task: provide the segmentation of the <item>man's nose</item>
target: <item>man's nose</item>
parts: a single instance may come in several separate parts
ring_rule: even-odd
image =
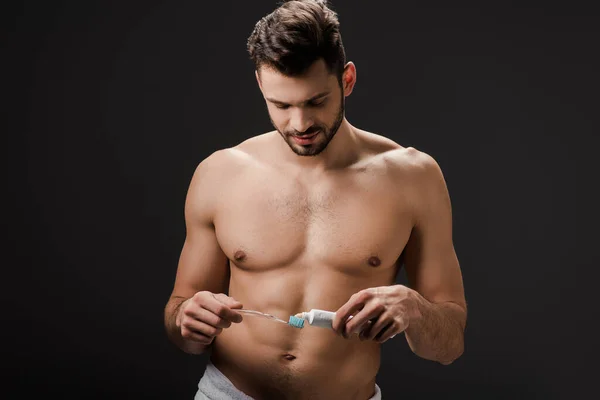
[[[302,133],[309,129],[315,123],[311,114],[305,110],[298,108],[293,113],[291,119],[291,128],[300,133]]]

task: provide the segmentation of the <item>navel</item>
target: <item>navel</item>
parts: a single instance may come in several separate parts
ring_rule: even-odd
[[[373,256],[368,259],[368,264],[373,267],[377,267],[381,264],[381,260],[377,257],[375,256]]]
[[[234,255],[234,259],[237,261],[242,261],[246,259],[246,257],[247,257],[245,252],[241,250],[237,250]]]

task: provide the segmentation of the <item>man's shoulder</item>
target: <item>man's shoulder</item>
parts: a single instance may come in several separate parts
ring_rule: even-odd
[[[196,174],[205,178],[212,177],[227,178],[247,170],[252,166],[256,166],[260,159],[260,150],[265,144],[268,139],[269,132],[264,134],[258,135],[245,140],[234,146],[216,150],[209,155],[199,163],[196,169]]]
[[[411,147],[404,147],[386,152],[386,157],[388,168],[395,180],[403,182],[416,189],[418,193],[426,196],[439,194],[444,189],[446,185],[443,173],[439,164],[433,156],[424,151]]]
[[[404,147],[388,152],[387,156],[390,163],[395,166],[404,170],[415,173],[427,173],[440,167],[434,157],[424,151],[411,146],[407,147]]]
[[[380,171],[385,171],[383,175],[390,179],[393,185],[402,188],[403,193],[411,193],[410,197],[418,204],[422,204],[426,203],[425,199],[434,198],[447,195],[446,183],[440,166],[434,157],[428,153],[412,146],[405,147],[398,144],[389,139],[373,137],[380,144],[379,148],[371,158],[378,161],[369,163],[372,165],[377,165]]]
[[[411,146],[403,146],[389,138],[378,134],[363,131],[363,136],[367,143],[369,157],[375,159],[380,159],[385,166],[392,171],[403,173],[419,174],[425,172],[434,170],[440,168],[435,159],[430,154]]]

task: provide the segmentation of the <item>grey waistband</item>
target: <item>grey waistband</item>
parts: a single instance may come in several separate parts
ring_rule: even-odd
[[[193,400],[254,400],[239,390],[238,390],[228,378],[209,361],[209,362],[203,375],[198,384],[198,390]]]

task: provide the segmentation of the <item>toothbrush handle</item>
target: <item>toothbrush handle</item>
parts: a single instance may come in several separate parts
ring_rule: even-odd
[[[260,312],[252,310],[243,309],[239,309],[235,311],[248,314],[258,315],[263,316],[264,314]]]
[[[247,314],[253,315],[270,319],[279,322],[286,324],[288,323],[280,319],[273,315],[264,313],[258,311],[252,310],[242,309],[238,309],[240,310],[236,310],[236,311]]]

